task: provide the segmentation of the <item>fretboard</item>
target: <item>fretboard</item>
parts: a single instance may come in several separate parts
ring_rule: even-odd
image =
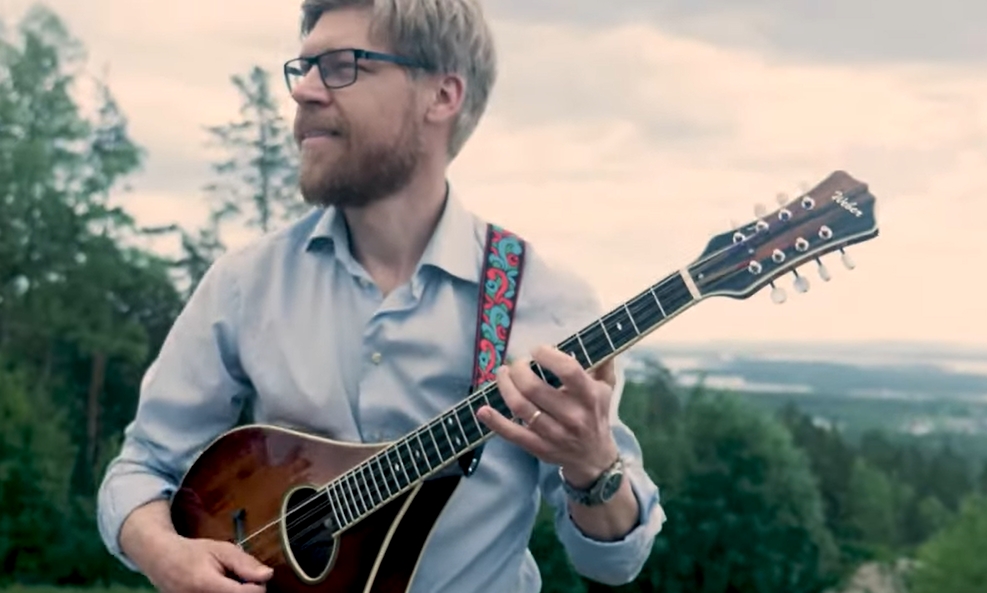
[[[323,492],[330,504],[323,511],[330,514],[322,519],[333,531],[342,530],[368,515],[417,483],[437,473],[492,436],[493,432],[477,419],[476,412],[487,404],[509,418],[513,415],[497,390],[496,383],[487,383],[450,410],[397,441],[326,486]],[[589,369],[611,358],[633,344],[695,301],[681,275],[675,273],[632,299],[622,304],[557,345],[560,350],[573,356],[584,369]],[[558,387],[562,384],[555,375],[533,362],[530,367],[549,384]]]

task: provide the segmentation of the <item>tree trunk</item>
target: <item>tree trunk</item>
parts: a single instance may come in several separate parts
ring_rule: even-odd
[[[97,350],[92,357],[91,377],[89,386],[86,411],[87,425],[86,439],[86,467],[91,475],[95,476],[98,456],[100,401],[104,385],[107,360],[105,352]]]

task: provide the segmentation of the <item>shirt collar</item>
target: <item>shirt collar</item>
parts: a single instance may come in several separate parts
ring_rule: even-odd
[[[467,210],[447,182],[446,201],[438,223],[421,257],[419,268],[431,267],[441,270],[450,275],[475,284],[479,282],[482,259],[482,238],[478,233],[476,219],[472,213]],[[361,268],[350,253],[348,232],[344,217],[335,207],[329,207],[317,221],[306,242],[306,250],[310,251],[323,247],[329,247],[331,252],[348,268]]]

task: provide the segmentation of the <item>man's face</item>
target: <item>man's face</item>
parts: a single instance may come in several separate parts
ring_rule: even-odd
[[[414,175],[423,157],[423,112],[413,83],[403,66],[384,61],[359,59],[356,82],[343,88],[327,89],[317,68],[311,68],[305,77],[294,84],[292,95],[296,102],[295,136],[300,146],[300,187],[306,202],[322,206],[361,207],[388,196],[406,186]],[[370,11],[365,9],[341,9],[325,13],[304,41],[300,56],[313,56],[332,49],[353,48],[390,53],[390,49],[370,41]],[[328,60],[339,72],[352,71],[352,54],[342,54]]]

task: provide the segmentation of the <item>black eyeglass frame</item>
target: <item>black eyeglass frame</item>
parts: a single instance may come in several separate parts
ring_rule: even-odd
[[[326,51],[313,56],[303,56],[289,60],[283,64],[283,71],[285,83],[290,93],[293,89],[290,77],[303,78],[308,72],[291,74],[291,67],[296,64],[306,64],[310,71],[313,66],[318,70],[320,79],[327,89],[335,89],[344,88],[353,84],[358,80],[359,60],[367,60],[387,62],[406,67],[427,70],[425,65],[415,60],[398,55],[355,48],[341,48]],[[345,83],[332,85],[327,82],[327,75],[321,66],[326,56],[342,54],[350,52],[353,56],[352,79]]]

